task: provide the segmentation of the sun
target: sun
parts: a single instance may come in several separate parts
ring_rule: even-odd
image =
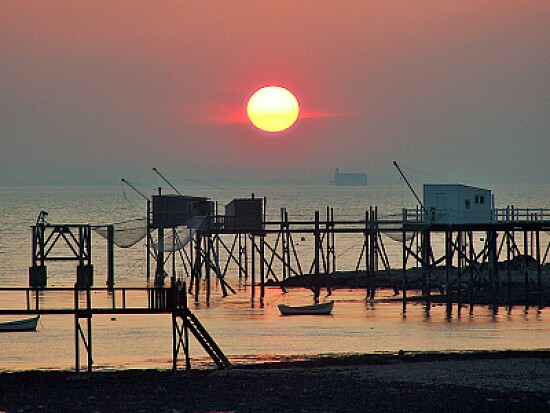
[[[268,132],[279,132],[287,129],[293,125],[297,120],[300,112],[300,109],[298,101],[294,94],[284,87],[276,86],[266,86],[255,91],[248,100],[246,109],[247,115],[251,123],[259,129]]]

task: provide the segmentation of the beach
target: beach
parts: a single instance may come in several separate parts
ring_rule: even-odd
[[[361,411],[412,412],[438,411],[443,412],[541,412],[550,410],[550,351],[522,351],[421,354],[361,355],[314,358],[302,361],[235,366],[224,370],[179,370],[175,372],[155,370],[102,371],[78,374],[64,371],[40,371],[0,373],[0,411],[15,412],[249,412],[263,411],[284,412],[344,412]]]

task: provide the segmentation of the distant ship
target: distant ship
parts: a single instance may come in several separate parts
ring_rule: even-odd
[[[332,182],[336,186],[367,186],[367,173],[343,173],[339,172],[338,168],[336,168]]]

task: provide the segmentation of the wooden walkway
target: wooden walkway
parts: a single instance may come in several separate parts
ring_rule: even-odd
[[[72,315],[74,319],[75,351],[75,372],[81,372],[80,350],[83,347],[87,356],[87,371],[91,372],[93,364],[92,351],[92,320],[94,315],[140,315],[169,314],[172,318],[173,353],[172,368],[176,370],[179,356],[183,351],[186,369],[191,367],[189,352],[189,332],[195,337],[219,368],[229,367],[230,362],[208,332],[188,307],[185,291],[185,284],[176,284],[170,287],[120,288],[34,288],[2,287],[0,291],[0,315],[46,315],[51,314]],[[48,294],[57,294],[55,304],[45,304],[42,299]],[[15,303],[9,308],[1,304],[6,302]],[[100,298],[94,297],[96,292],[103,292]],[[11,299],[1,299],[9,295]]]

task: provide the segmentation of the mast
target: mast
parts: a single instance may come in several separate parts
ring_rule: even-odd
[[[154,167],[151,169],[158,174],[174,191],[178,193],[178,194],[183,196],[183,194],[173,185]]]
[[[149,197],[148,197],[145,195],[134,186],[128,182],[128,181],[123,178],[121,178],[121,181],[126,184],[145,199],[148,201],[150,201]]]
[[[423,210],[426,211],[422,202],[416,193],[406,177],[399,166],[395,160],[394,159],[393,163],[397,169],[411,191],[420,205]]]

